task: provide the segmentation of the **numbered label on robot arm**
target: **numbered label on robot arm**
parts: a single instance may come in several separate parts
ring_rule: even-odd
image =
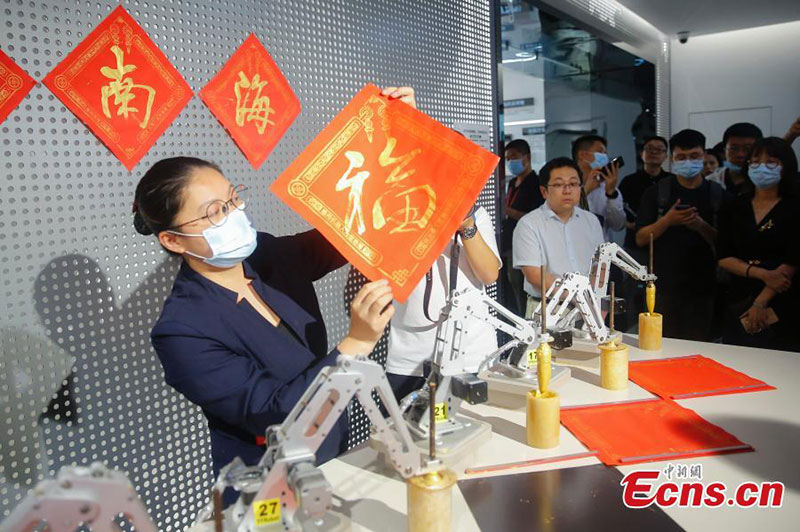
[[[254,501],[253,506],[255,525],[259,526],[281,521],[281,504],[279,498],[274,498],[257,501]]]

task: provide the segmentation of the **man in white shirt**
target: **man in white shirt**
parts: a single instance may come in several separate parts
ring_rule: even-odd
[[[483,207],[478,207],[460,226],[454,243],[453,239],[433,265],[430,272],[414,289],[405,303],[394,302],[395,312],[390,327],[386,368],[387,377],[396,397],[400,400],[409,393],[422,387],[424,383],[423,372],[423,361],[431,359],[434,349],[437,325],[441,311],[448,299],[450,284],[451,260],[455,253],[458,257],[455,283],[458,290],[469,286],[475,289],[474,297],[485,291],[485,286],[496,281],[502,265],[491,218]],[[485,322],[473,318],[464,324],[464,336],[462,345],[466,345],[467,371],[476,372],[483,358],[497,349],[497,340],[494,328]],[[425,293],[428,283],[430,292],[426,315]],[[479,309],[479,297],[474,298]],[[454,245],[458,247],[458,251],[454,252]]]
[[[613,231],[621,231],[625,226],[626,219],[622,195],[618,189],[619,175],[619,168],[615,165],[608,166],[607,143],[604,137],[597,135],[585,135],[574,141],[572,147],[572,158],[580,167],[585,203],[579,204],[582,208],[586,209],[598,216],[602,225],[605,241],[613,241]]]
[[[544,291],[548,289],[557,278],[568,272],[576,272],[588,276],[592,257],[598,245],[604,242],[602,229],[596,215],[577,206],[580,196],[580,170],[573,160],[564,157],[551,160],[541,170],[539,174],[542,194],[545,199],[545,204],[521,218],[515,228],[513,240],[513,259],[514,267],[522,270],[525,278],[525,290],[530,297],[526,317],[530,317],[533,309],[540,299],[542,290],[540,268],[542,264],[546,266]]]

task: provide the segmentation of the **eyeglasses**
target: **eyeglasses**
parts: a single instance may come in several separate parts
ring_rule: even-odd
[[[577,188],[576,189],[580,187],[580,183],[576,182],[571,182],[569,183],[560,183],[550,184],[546,186],[549,188],[553,188],[557,190],[567,192],[573,188]]]
[[[770,169],[775,169],[780,166],[782,166],[780,162],[769,161],[763,163],[765,166]],[[754,169],[760,165],[758,164],[762,164],[762,163],[754,162],[751,161],[749,165],[751,167],[750,168]]]
[[[658,155],[665,154],[667,150],[663,148],[654,148],[648,147],[643,150],[647,153],[650,154]]]
[[[227,221],[228,215],[234,209],[245,210],[245,197],[249,187],[242,185],[237,185],[231,192],[231,196],[229,200],[216,200],[207,205],[205,216],[199,217],[195,219],[173,226],[167,229],[175,229],[202,220],[207,219],[213,226],[217,227],[221,226]]]

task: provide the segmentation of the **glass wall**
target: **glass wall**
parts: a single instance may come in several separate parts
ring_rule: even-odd
[[[602,39],[568,19],[548,12],[533,0],[501,0],[502,81],[504,106],[502,117],[506,143],[513,139],[524,138],[530,144],[532,151],[532,167],[536,171],[548,160],[558,156],[570,156],[570,142],[582,135],[592,133],[607,137],[610,157],[622,155],[627,163],[622,175],[635,171],[640,144],[643,138],[655,134],[655,70],[654,65]]]

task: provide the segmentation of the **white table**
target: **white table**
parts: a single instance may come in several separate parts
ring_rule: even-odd
[[[721,481],[727,485],[729,494],[742,482],[782,481],[786,487],[782,508],[665,508],[665,512],[688,531],[740,530],[754,532],[800,529],[800,465],[797,458],[800,444],[800,354],[669,339],[664,339],[663,351],[656,353],[637,350],[635,337],[625,336],[625,343],[630,346],[630,360],[641,360],[700,354],[775,386],[777,390],[689,399],[677,401],[756,448],[751,452],[618,467],[622,474],[643,469],[661,469],[669,463],[703,464],[703,482]],[[390,477],[378,463],[375,452],[367,448],[362,448],[321,466],[337,497],[353,521],[353,530],[393,531],[406,529],[406,488],[401,478]],[[525,443],[525,408],[507,409],[485,404],[465,407],[471,415],[493,424],[493,436],[478,452],[474,467],[571,454],[586,451],[585,447],[562,426],[560,447],[547,451],[530,448]],[[628,391],[612,392],[599,387],[599,357],[592,369],[572,368],[572,378],[558,388],[563,406],[604,403],[654,397],[630,381]],[[457,487],[453,491],[453,530],[463,531],[480,529]],[[510,470],[494,474],[514,474],[566,467],[576,467],[600,463],[595,457]],[[464,478],[475,478],[488,475],[469,475]]]

